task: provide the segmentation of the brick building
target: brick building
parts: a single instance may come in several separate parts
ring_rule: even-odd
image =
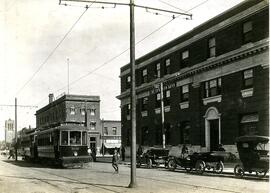
[[[215,150],[219,143],[224,144],[226,151],[235,151],[235,138],[242,135],[254,134],[269,135],[269,41],[269,8],[268,1],[260,0],[256,1],[245,1],[204,23],[185,34],[141,57],[136,60],[136,86],[137,108],[136,116],[137,120],[137,143],[146,146],[162,145],[162,132],[161,115],[164,111],[164,131],[167,145],[187,144],[196,151],[204,151]],[[130,95],[131,80],[130,75],[130,64],[121,67],[120,73],[121,83],[121,94],[117,97],[121,102],[122,138],[122,142],[126,147],[131,144]],[[164,110],[161,110],[161,99],[164,103]],[[160,92],[163,88],[163,99]]]
[[[49,104],[42,108],[36,111],[36,125],[37,129],[44,129],[53,127],[65,124],[75,124],[84,125],[89,129],[88,136],[88,144],[90,147],[94,147],[98,149],[98,151],[101,146],[101,142],[100,138],[101,132],[100,106],[100,96],[76,95],[64,95],[59,98],[55,100],[53,94],[49,94]]]

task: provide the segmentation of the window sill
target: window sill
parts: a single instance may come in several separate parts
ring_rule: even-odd
[[[186,101],[179,104],[180,105],[180,109],[184,109],[189,108],[189,101]]]
[[[222,96],[220,95],[215,96],[206,98],[203,99],[203,104],[206,105],[209,103],[216,102],[221,102],[222,100]]]
[[[161,110],[161,108],[155,108],[155,112],[156,114],[160,114]]]
[[[164,109],[165,112],[170,112],[170,106],[165,106]]]
[[[252,97],[253,95],[253,88],[249,88],[247,89],[241,90],[241,93],[243,98]]]
[[[141,114],[142,117],[147,117],[148,116],[148,112],[146,111],[142,111]]]

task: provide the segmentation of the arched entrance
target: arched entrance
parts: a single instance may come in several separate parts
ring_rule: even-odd
[[[221,114],[219,114],[217,108],[213,107],[211,107],[207,109],[207,110],[204,117],[205,119],[205,136],[206,150],[209,151],[213,151],[218,149],[218,145],[221,144],[221,122],[220,118]]]

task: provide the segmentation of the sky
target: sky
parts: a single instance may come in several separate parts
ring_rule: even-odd
[[[48,104],[48,93],[53,93],[56,98],[64,93],[68,93],[68,81],[70,94],[89,95],[99,95],[101,99],[101,118],[108,120],[120,120],[120,102],[116,97],[120,92],[120,67],[129,63],[129,6],[116,6],[93,4],[85,11],[85,3],[70,2],[67,6],[60,5],[58,0],[0,0],[0,7],[0,136],[0,140],[4,140],[4,128],[5,120],[15,118],[15,97],[18,104],[29,107],[18,107],[18,131],[24,127],[35,127],[35,112]],[[135,4],[193,14],[192,20],[187,20],[182,16],[172,20],[171,14],[161,12],[157,15],[152,11],[139,8],[135,8],[135,42],[141,42],[136,44],[136,58],[142,56],[164,44],[191,30],[195,27],[234,6],[244,0],[135,0]],[[116,0],[114,2],[129,3],[128,0]]]

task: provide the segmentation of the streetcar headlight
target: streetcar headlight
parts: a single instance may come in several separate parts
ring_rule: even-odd
[[[76,151],[72,154],[75,156],[79,155],[78,154]]]

